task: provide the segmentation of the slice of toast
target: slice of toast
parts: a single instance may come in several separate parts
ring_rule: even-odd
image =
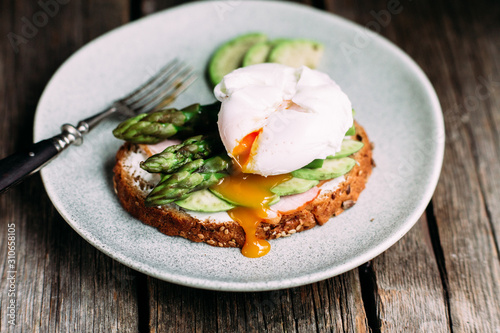
[[[236,222],[231,220],[226,213],[203,214],[187,211],[174,204],[157,207],[146,207],[143,201],[161,177],[155,174],[150,174],[139,168],[139,162],[144,160],[151,154],[147,146],[125,143],[117,152],[114,170],[114,183],[115,191],[123,207],[132,215],[144,223],[157,228],[162,233],[172,236],[180,236],[196,242],[204,242],[213,246],[228,247],[242,247],[245,241],[245,233],[242,227]],[[356,133],[352,138],[364,142],[364,147],[352,156],[357,162],[353,169],[336,182],[332,190],[323,186],[319,195],[311,202],[291,213],[282,214],[280,221],[274,224],[261,222],[257,229],[257,237],[264,239],[274,239],[287,236],[326,223],[333,216],[338,215],[355,204],[371,173],[374,164],[372,158],[372,146],[364,130],[359,124],[355,123]]]

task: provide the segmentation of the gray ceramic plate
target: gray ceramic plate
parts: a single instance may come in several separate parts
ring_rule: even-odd
[[[121,144],[110,133],[119,120],[108,120],[88,136],[83,146],[70,148],[41,172],[49,196],[60,213],[73,228],[92,245],[123,264],[160,279],[184,285],[215,290],[250,291],[286,288],[305,284],[328,278],[356,267],[381,253],[403,236],[421,215],[430,199],[438,179],[443,156],[444,132],[442,114],[434,90],[418,66],[403,52],[386,40],[344,19],[310,8],[290,3],[241,1],[237,2],[196,2],[159,13],[117,29],[92,42],[72,56],[56,73],[46,88],[37,109],[34,132],[36,141],[57,134],[62,123],[73,123],[92,114],[133,89],[169,60],[178,58],[195,67],[202,76],[210,55],[219,44],[237,35],[251,31],[265,31],[271,38],[286,37],[315,39],[325,44],[325,54],[320,69],[330,74],[350,97],[357,112],[357,120],[364,126],[376,147],[374,155],[377,165],[366,188],[355,207],[321,227],[271,242],[272,250],[267,256],[257,259],[244,258],[237,249],[218,248],[164,235],[132,218],[122,209],[113,192],[112,173],[115,152]],[[207,103],[215,100],[205,79],[201,79],[175,102],[174,106],[183,106],[195,102]]]

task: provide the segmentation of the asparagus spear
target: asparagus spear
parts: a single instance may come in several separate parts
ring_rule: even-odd
[[[151,192],[145,200],[146,206],[157,206],[167,204],[185,198],[191,193],[195,191],[207,188],[218,183],[219,180],[227,175],[227,171],[229,167],[229,162],[227,157],[219,156],[215,156],[206,160],[199,159],[189,162],[183,166],[176,172],[172,174],[163,176],[160,182]]]
[[[205,158],[212,154],[223,150],[222,144],[218,138],[214,135],[204,137],[200,135],[188,139],[181,143],[181,144],[168,147],[162,152],[149,157],[146,161],[140,163],[141,168],[149,172],[156,173],[165,173],[165,174],[174,172],[175,170],[189,162],[199,159]]]
[[[201,130],[212,127],[216,122],[217,113],[221,104],[217,102],[213,104],[207,105],[194,104],[180,110],[171,108],[169,109],[164,109],[150,113],[138,115],[128,119],[121,123],[113,130],[113,134],[116,138],[128,141],[134,143],[154,144],[164,140],[180,132],[192,132],[196,130]]]

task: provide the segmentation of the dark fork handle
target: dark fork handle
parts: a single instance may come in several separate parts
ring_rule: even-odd
[[[81,144],[82,140],[82,132],[71,125],[63,125],[61,134],[34,144],[30,148],[27,152],[16,153],[0,160],[0,194],[12,186],[18,183],[30,175],[36,172],[58,155],[60,152],[73,143],[77,145]]]
[[[38,170],[58,154],[59,152],[52,138],[33,144],[28,152],[16,153],[0,160],[0,193],[6,190]]]

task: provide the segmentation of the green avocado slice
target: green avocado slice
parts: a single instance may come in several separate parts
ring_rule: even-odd
[[[195,191],[186,198],[175,202],[176,204],[185,209],[194,211],[205,212],[215,212],[226,211],[231,209],[235,207],[235,206],[226,201],[221,199],[205,188],[204,190]]]
[[[352,169],[356,163],[354,159],[347,157],[335,159],[326,159],[323,164],[321,168],[314,169],[304,168],[299,169],[292,172],[292,176],[299,178],[311,180],[326,180],[335,178],[344,175]]]
[[[276,45],[270,52],[268,58],[268,62],[278,63],[294,67],[299,67],[303,65],[313,68],[317,67],[323,54],[324,48],[322,44],[315,41],[303,39],[295,39],[291,40],[285,40],[278,43]]]
[[[350,139],[344,139],[341,145],[341,150],[333,155],[326,157],[329,159],[334,159],[339,158],[346,157],[355,153],[361,149],[364,145],[364,143],[362,142]]]
[[[236,206],[241,206],[241,204],[239,202],[226,198],[219,192],[215,189],[213,188],[209,188],[210,191],[216,196],[221,199],[230,203]],[[275,195],[269,203],[269,205],[272,205],[276,203],[280,200],[280,197],[277,195]]]
[[[256,64],[265,63],[272,46],[271,42],[261,42],[252,46],[245,54],[243,59],[242,66],[244,67]]]
[[[243,59],[243,67],[267,62],[269,54],[274,46],[284,41],[289,40],[281,38],[282,39],[278,39],[270,41],[261,42],[254,45],[247,51]]]
[[[316,159],[314,160],[305,166],[303,167],[308,168],[309,168],[313,169],[322,167],[324,160],[322,159]]]
[[[305,192],[318,184],[320,182],[317,180],[308,180],[294,177],[272,188],[270,191],[280,196],[283,196],[297,194]]]
[[[256,44],[267,40],[267,35],[260,33],[251,33],[239,36],[225,43],[216,50],[210,61],[208,70],[209,78],[213,85],[217,85],[225,75],[238,68],[242,65],[243,57],[252,46]]]

